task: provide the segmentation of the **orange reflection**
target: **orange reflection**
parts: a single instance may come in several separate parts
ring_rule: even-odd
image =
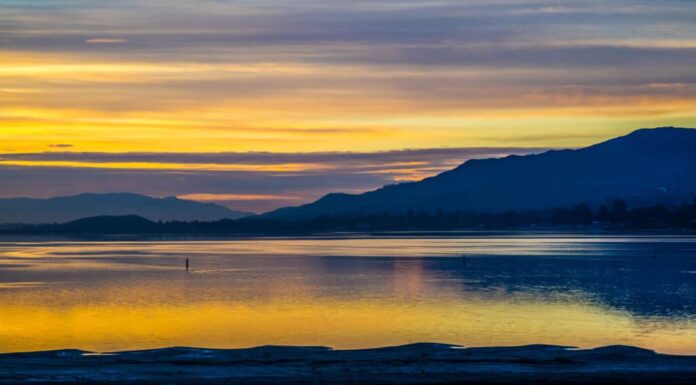
[[[438,249],[443,255],[515,253],[520,258],[552,252],[556,254],[572,245],[590,250],[599,242],[639,244],[656,240],[650,237],[572,237],[565,236],[536,238],[511,237],[415,239],[265,239],[241,241],[0,243],[0,273],[16,280],[0,283],[0,352],[77,348],[95,351],[111,351],[173,346],[229,348],[274,344],[293,345],[321,345],[343,348],[373,347],[426,341],[475,346],[519,345],[541,343],[586,347],[616,344],[635,345],[667,353],[696,353],[696,330],[691,317],[641,317],[580,295],[557,296],[533,291],[509,291],[496,287],[467,287],[458,276],[436,275],[431,265],[435,259],[417,258]],[[446,260],[448,271],[456,271],[459,261],[457,257]],[[190,258],[193,267],[187,275],[183,268],[183,257]],[[660,238],[676,243],[694,241],[688,237]],[[359,259],[354,255],[373,256]]]
[[[424,283],[423,260],[419,259],[397,259],[394,264],[394,288],[397,293],[414,296],[422,292],[424,288]]]
[[[522,304],[473,300],[464,303],[453,301],[434,303],[414,301],[326,300],[280,297],[245,302],[160,304],[138,303],[139,298],[120,301],[129,303],[104,303],[97,301],[88,305],[75,305],[62,308],[51,308],[35,303],[23,305],[5,299],[0,305],[3,310],[0,316],[0,350],[5,352],[42,350],[71,347],[97,351],[106,351],[174,346],[195,346],[225,348],[244,347],[268,344],[297,345],[325,345],[340,348],[379,346],[425,341],[456,343],[469,346],[514,345],[545,343],[586,347],[619,343],[643,346],[667,353],[692,353],[696,351],[696,331],[677,325],[662,325],[652,331],[636,334],[632,329],[631,321],[621,314],[605,312],[586,304],[538,303]],[[285,287],[278,290],[302,291],[298,288]],[[95,292],[95,297],[99,298],[103,293]],[[149,295],[146,288],[142,295]]]

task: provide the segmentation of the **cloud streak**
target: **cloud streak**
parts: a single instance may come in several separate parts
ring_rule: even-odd
[[[87,39],[86,38],[85,43],[90,44],[123,44],[129,42],[125,39],[117,38],[90,38],[92,39]]]

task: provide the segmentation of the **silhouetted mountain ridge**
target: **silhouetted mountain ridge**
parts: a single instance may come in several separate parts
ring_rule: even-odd
[[[496,212],[542,209],[574,205],[578,202],[599,203],[618,198],[626,200],[633,206],[643,206],[661,203],[672,204],[690,201],[696,191],[696,129],[665,127],[652,129],[640,129],[629,134],[581,149],[553,150],[538,154],[521,156],[515,155],[503,158],[470,160],[453,169],[421,181],[391,185],[358,195],[344,194],[329,194],[314,202],[303,206],[278,209],[262,216],[271,219],[290,219],[294,220],[331,215],[365,215],[373,213],[396,213],[410,210],[418,212],[455,211]]]
[[[225,207],[213,204],[180,199],[175,197],[157,198],[131,193],[118,193],[102,194],[86,193],[78,195],[51,198],[47,199],[19,198],[0,199],[0,223],[64,223],[87,217],[104,216],[119,216],[136,215],[155,221],[161,220],[166,221],[176,220],[187,221],[199,220],[204,221],[211,221],[223,219],[236,219],[252,214],[230,210]]]

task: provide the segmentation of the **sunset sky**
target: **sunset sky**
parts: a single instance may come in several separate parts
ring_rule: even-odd
[[[696,1],[676,1],[390,0],[371,1],[323,0],[123,0],[0,0],[0,197],[28,196],[41,197],[87,192],[131,191],[156,196],[178,196],[220,203],[244,210],[262,211],[315,199],[330,191],[359,192],[388,183],[418,179],[452,167],[469,158],[536,152],[549,148],[584,146],[643,127],[670,126],[696,127]]]

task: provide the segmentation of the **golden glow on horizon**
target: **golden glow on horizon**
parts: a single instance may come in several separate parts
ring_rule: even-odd
[[[693,114],[694,100],[679,93],[672,95],[668,93],[686,86],[675,83],[649,84],[645,87],[667,90],[653,97],[625,94],[593,94],[579,88],[546,88],[496,81],[496,76],[543,78],[549,73],[530,70],[509,71],[502,75],[493,70],[444,67],[423,73],[414,68],[395,68],[387,74],[369,66],[321,65],[302,63],[179,63],[131,61],[112,62],[72,55],[0,52],[4,59],[0,72],[0,153],[44,152],[57,142],[73,145],[65,151],[101,152],[159,151],[170,152],[257,151],[297,152],[312,151],[375,151],[407,148],[489,146],[553,147],[586,145],[642,127],[671,124],[696,125]],[[471,94],[466,88],[430,86],[422,91],[431,94],[428,98],[397,86],[402,83],[430,81],[465,85],[480,77],[492,83]]]

